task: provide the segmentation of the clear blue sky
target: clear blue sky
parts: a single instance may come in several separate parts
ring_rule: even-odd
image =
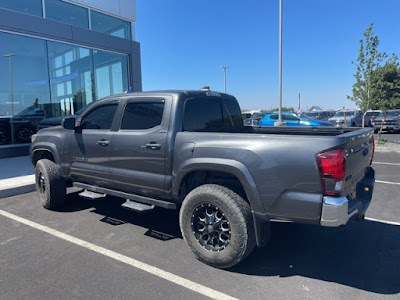
[[[236,96],[242,108],[253,109],[268,109],[278,106],[278,48],[279,0],[137,0],[136,40],[141,43],[142,72],[143,90],[174,89],[198,89],[209,84],[212,90],[223,91],[224,86],[222,65],[231,67],[227,71],[227,92]],[[359,42],[370,23],[374,22],[374,33],[380,37],[379,50],[400,55],[400,0],[284,0],[283,31],[283,106],[298,107],[298,93],[301,93],[302,109],[316,105],[326,108],[352,108],[356,106],[345,97],[351,94],[351,88],[354,81],[355,66],[351,62],[356,60],[358,54]]]

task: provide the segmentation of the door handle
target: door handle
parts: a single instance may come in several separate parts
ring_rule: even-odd
[[[109,144],[109,141],[108,141],[104,139],[97,141],[97,145],[106,146],[110,145]]]
[[[159,150],[161,149],[161,145],[156,143],[151,143],[153,142],[146,144],[145,147],[152,150]]]

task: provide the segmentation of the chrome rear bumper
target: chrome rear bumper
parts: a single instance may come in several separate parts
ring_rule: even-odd
[[[356,209],[349,214],[348,209],[349,203],[347,198],[343,196],[341,197],[334,197],[324,196],[323,201],[321,219],[321,226],[330,227],[337,227],[346,224],[351,217],[358,213],[358,209]]]

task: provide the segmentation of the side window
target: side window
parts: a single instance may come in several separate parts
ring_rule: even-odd
[[[223,117],[221,109],[221,103],[219,99],[217,100],[211,97],[204,98],[188,99],[185,103],[184,112],[183,129],[189,131],[204,131],[221,128],[224,128],[223,124]]]
[[[279,120],[278,119],[279,116],[275,114],[274,115],[270,115],[269,119],[275,120]]]
[[[290,114],[286,114],[284,119],[290,121],[299,121],[300,119],[295,116]]]
[[[158,102],[153,103],[149,102],[143,103],[128,102],[125,109],[121,125],[121,130],[140,130],[149,129],[157,126],[161,124],[164,108],[164,103]]]
[[[222,101],[223,111],[223,115],[224,127],[227,128],[238,127],[242,127],[243,125],[243,121],[241,116],[241,112],[239,106],[236,101],[227,99],[226,99]]]
[[[94,129],[107,130],[111,129],[112,122],[118,105],[118,103],[114,103],[110,104],[107,104],[97,107],[82,119],[81,124],[82,129]]]

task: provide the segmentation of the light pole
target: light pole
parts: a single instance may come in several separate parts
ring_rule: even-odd
[[[14,108],[13,89],[13,84],[12,65],[12,60],[13,56],[16,56],[16,54],[10,53],[8,54],[3,55],[3,57],[8,57],[9,59],[9,67],[10,85],[10,95],[11,113],[10,123],[11,131],[11,143],[13,144],[15,143],[14,128],[14,123],[12,122],[12,118],[14,115]]]
[[[224,71],[224,93],[226,93],[226,70],[230,68],[227,66],[223,66],[221,67]]]
[[[274,124],[274,126],[283,126],[287,125],[282,121],[282,22],[283,4],[283,0],[279,0],[279,118]]]

